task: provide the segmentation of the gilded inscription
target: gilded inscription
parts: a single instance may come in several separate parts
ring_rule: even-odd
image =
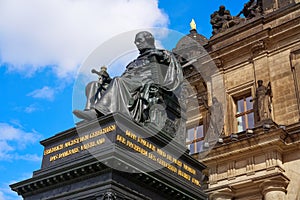
[[[200,187],[201,187],[200,181],[194,177],[193,176],[197,175],[197,173],[195,169],[179,160],[175,158],[170,154],[159,148],[155,145],[145,139],[144,139],[140,137],[128,130],[125,132],[125,136],[117,135],[116,138],[117,142],[119,142],[139,153],[145,156],[151,160],[157,163],[163,167],[183,178],[188,181]],[[134,142],[132,141],[136,141],[136,143]]]
[[[96,137],[106,134],[115,130],[116,130],[116,125],[111,125],[104,128],[91,133],[86,134],[82,136],[72,139],[68,141],[55,146],[44,150],[44,156],[49,155],[51,156],[49,158],[50,162],[51,162],[80,152],[97,146],[105,143],[105,138],[103,138],[97,139]],[[67,151],[63,149],[68,148]],[[83,145],[82,142],[86,142]],[[55,155],[50,155],[50,154],[54,154]]]

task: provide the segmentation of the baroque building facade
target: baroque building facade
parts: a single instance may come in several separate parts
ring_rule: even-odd
[[[188,130],[186,140],[186,144],[192,155],[207,166],[208,182],[208,188],[206,192],[210,195],[210,199],[218,200],[243,199],[287,200],[300,199],[300,144],[300,38],[300,0],[264,0],[260,2],[261,10],[259,15],[247,18],[225,28],[219,32],[215,31],[209,40],[197,33],[196,29],[192,27],[191,33],[179,41],[174,51],[180,52],[183,47],[191,53],[183,64],[186,78],[193,87],[200,106],[189,110]],[[223,100],[224,123],[214,145],[205,139],[210,126],[213,97]],[[202,66],[211,67],[210,61],[215,63],[216,71],[212,72],[212,78],[208,81],[196,69]],[[206,55],[192,42],[188,42],[188,38],[192,38],[202,45],[212,60],[203,59]]]
[[[185,153],[180,159],[194,168],[187,167],[182,171],[182,166],[165,168],[163,172],[143,173],[145,165],[153,170],[153,166],[162,165],[163,156],[153,160],[153,157],[142,157],[143,159],[129,159],[128,150],[135,151],[150,147],[140,145],[134,138],[138,138],[134,133],[121,131],[114,122],[116,116],[121,125],[136,130],[136,133],[147,135],[147,130],[140,128],[124,117],[111,115],[102,119],[104,129],[99,129],[99,122],[95,120],[80,128],[88,143],[82,146],[76,128],[67,130],[41,142],[45,148],[41,170],[34,172],[32,178],[11,185],[12,189],[25,199],[133,199],[207,199],[203,191],[213,200],[295,200],[300,200],[300,89],[300,0],[250,0],[241,11],[245,18],[233,17],[224,6],[210,16],[213,27],[213,36],[209,39],[197,33],[195,24],[191,24],[191,33],[181,39],[174,50],[183,65],[184,75],[191,87],[190,96],[187,101],[187,123],[186,144],[193,159]],[[169,142],[164,135],[157,135],[151,142],[163,141],[152,147],[159,148]],[[101,151],[91,151],[98,154],[97,160],[86,150],[95,144],[101,146]],[[201,185],[206,179],[200,171],[204,168],[201,163],[206,165],[207,189]],[[101,137],[102,132],[112,139],[114,146]],[[128,171],[116,171],[114,166],[120,167]],[[171,151],[178,150],[178,146],[173,143]],[[188,175],[191,171],[195,175],[190,181]],[[145,151],[140,151],[141,155],[145,155]],[[181,161],[177,160],[176,164],[180,165]],[[219,19],[227,19],[220,23]]]

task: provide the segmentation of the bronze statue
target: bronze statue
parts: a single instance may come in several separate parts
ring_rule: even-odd
[[[93,81],[87,84],[85,91],[86,96],[87,100],[86,103],[85,110],[89,110],[92,109],[99,100],[106,90],[108,86],[111,81],[111,79],[108,73],[107,72],[107,67],[103,66],[102,66],[100,71],[98,72],[97,70],[93,69],[92,68],[91,72],[96,74],[100,77],[98,77],[98,81]]]
[[[261,80],[257,80],[258,86],[256,90],[256,95],[254,105],[255,118],[256,123],[259,122],[266,120],[271,119],[271,102],[272,94],[270,81],[267,87],[263,85],[263,81]]]
[[[104,115],[115,112],[121,113],[140,123],[146,123],[155,120],[162,121],[163,118],[168,124],[170,117],[164,112],[155,112],[168,107],[176,110],[176,108],[171,108],[175,105],[179,106],[178,95],[177,95],[181,90],[181,86],[183,79],[182,68],[172,53],[165,50],[160,50],[155,48],[153,35],[145,30],[136,34],[135,43],[140,53],[138,57],[127,65],[125,72],[119,77],[113,78],[101,97],[95,104],[93,108],[89,110],[74,110],[73,113],[79,118],[87,120],[91,120]],[[176,122],[173,116],[173,121],[171,120],[174,126]],[[180,114],[176,116],[180,119]]]

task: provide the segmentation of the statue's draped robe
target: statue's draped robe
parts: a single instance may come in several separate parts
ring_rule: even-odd
[[[182,68],[172,53],[164,50],[149,49],[143,53],[136,59],[127,65],[125,72],[119,77],[114,78],[101,98],[95,105],[95,109],[99,112],[104,115],[115,112],[123,113],[139,123],[142,117],[143,111],[145,104],[138,102],[142,99],[147,100],[147,92],[145,92],[150,85],[156,84],[168,91],[176,93],[179,93],[180,87],[183,81]],[[153,55],[155,51],[161,53],[160,57]]]
[[[93,82],[89,82],[86,87],[85,92],[87,100],[86,103],[85,110],[90,110],[92,107],[93,109],[95,105],[99,100],[106,90],[109,84],[107,83],[103,83],[103,81],[91,81]]]
[[[101,95],[102,94],[98,93],[98,89],[101,87],[101,83],[98,81],[93,81],[89,83],[88,84],[86,87],[85,92],[87,100],[86,103],[85,110],[89,110],[94,106],[97,101],[97,99],[100,99]]]
[[[262,85],[263,86],[258,87],[256,91],[256,97],[255,101],[254,106],[256,121],[257,122],[269,119],[271,119],[271,102],[270,97],[271,89],[267,87]]]

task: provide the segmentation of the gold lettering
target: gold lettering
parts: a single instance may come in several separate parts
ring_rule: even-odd
[[[104,134],[108,133],[117,129],[115,124],[106,127],[102,129],[89,134],[84,135],[80,137],[70,140],[64,143],[44,150],[44,156],[61,150],[65,148],[70,147],[79,143],[87,140],[98,136]],[[82,146],[81,147],[82,150],[87,149],[93,147],[93,141]],[[58,153],[57,155],[51,156],[50,159],[51,161],[56,160],[59,155]],[[98,141],[97,139],[97,143],[98,145],[103,143],[106,141]]]
[[[44,153],[44,155],[48,155],[49,154],[60,150],[64,148],[64,145],[62,144],[60,144],[58,145],[45,150]]]
[[[134,140],[137,140],[137,136],[133,133],[128,130],[126,130],[125,133],[125,135],[129,137]]]
[[[152,159],[152,160],[156,161],[156,156],[151,153],[148,153],[148,158]]]
[[[182,167],[182,162],[174,158],[173,157],[173,162],[180,167]]]
[[[168,164],[167,168],[171,171],[175,173],[177,173],[177,168],[170,164]]]
[[[192,168],[185,164],[183,164],[184,169],[189,172],[195,175],[196,174],[196,170]]]
[[[99,136],[113,131],[116,130],[116,125],[114,124],[115,125],[111,125],[100,130],[96,131],[92,133],[90,133],[89,138],[93,138]]]
[[[89,139],[89,135],[87,134],[88,135],[81,136],[79,139],[80,143],[81,142],[85,141]]]
[[[138,140],[137,141],[144,146],[152,150],[152,151],[156,151],[156,147],[154,145],[142,138],[138,138]]]
[[[59,158],[67,157],[68,156],[79,152],[80,151],[78,147],[74,147],[76,148],[71,149],[59,154],[58,157]]]
[[[80,142],[79,138],[76,138],[70,141],[66,142],[65,143],[64,147],[66,148],[67,147],[75,145],[73,144],[78,144]]]
[[[101,144],[105,143],[105,138],[101,138],[96,141],[97,145],[101,145]]]
[[[194,178],[192,178],[192,183],[193,183],[198,186],[201,186],[200,181]]]
[[[57,154],[53,156],[50,156],[50,162],[55,161],[57,158],[58,160],[58,154]]]
[[[180,170],[178,170],[178,175],[183,177],[184,178],[189,181],[191,180],[191,176]]]
[[[126,144],[126,140],[123,136],[119,135],[118,134],[116,140],[124,144]]]
[[[81,150],[85,150],[96,146],[96,142],[95,141],[91,141],[91,142],[81,145]]]
[[[129,141],[127,141],[126,144],[126,146],[130,147],[132,149],[137,152],[141,153],[142,155],[147,156],[148,154],[148,152],[144,149],[137,145]]]
[[[135,144],[135,143],[131,141],[120,135],[116,135],[116,140],[137,152],[147,157],[160,165],[170,171],[177,174],[177,175],[194,184],[198,186],[201,186],[200,181],[195,178],[192,177],[189,173],[196,175],[196,170],[188,165],[177,159],[172,156],[172,155],[167,153],[145,139],[139,137],[135,134],[128,130],[126,130],[125,135],[129,138],[138,142],[138,144]],[[146,150],[140,146],[138,145],[139,144],[157,153],[151,153]],[[180,166],[181,170],[178,168]],[[173,163],[168,163],[171,162]]]
[[[162,156],[165,157],[166,157],[167,154],[162,150],[161,149],[157,149],[157,153]]]

